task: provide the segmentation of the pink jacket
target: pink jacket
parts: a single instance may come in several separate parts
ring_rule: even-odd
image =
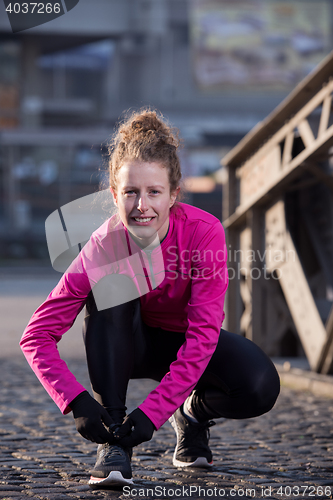
[[[171,209],[169,231],[159,247],[147,253],[135,245],[122,223],[113,217],[107,221],[95,232],[42,305],[36,310],[23,334],[20,345],[31,367],[46,390],[64,414],[70,411],[70,402],[85,389],[75,378],[59,355],[57,345],[63,334],[69,330],[84,305],[88,294],[104,276],[115,273],[129,275],[140,295],[142,320],[148,325],[178,332],[185,332],[185,340],[170,368],[156,388],[150,393],[139,407],[151,420],[158,429],[185,400],[195,386],[207,366],[216,347],[224,315],[223,311],[224,299],[228,284],[227,265],[227,253],[223,228],[219,220],[207,212],[183,203],[178,203]]]

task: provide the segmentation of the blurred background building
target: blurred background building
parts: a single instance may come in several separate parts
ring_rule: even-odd
[[[107,142],[124,111],[138,109],[147,105],[160,110],[173,125],[179,128],[185,145],[180,154],[187,192],[185,201],[210,212],[225,222],[232,248],[250,249],[249,234],[256,234],[256,251],[261,248],[259,232],[266,226],[258,222],[258,212],[247,211],[241,203],[255,194],[264,177],[271,174],[271,159],[274,165],[276,146],[283,157],[284,143],[275,142],[270,160],[252,166],[251,155],[261,155],[261,145],[283,126],[283,120],[290,120],[306,101],[307,85],[301,88],[299,105],[283,105],[277,113],[273,111],[316,67],[333,48],[333,0],[80,0],[72,10],[45,24],[13,34],[4,5],[0,0],[0,261],[27,259],[48,259],[45,231],[45,219],[61,206],[103,188],[107,177]],[[280,284],[271,282],[269,290],[248,279],[251,265],[230,288],[226,326],[256,341],[271,355],[304,355],[290,304],[282,295]],[[325,268],[332,266],[318,246],[308,243],[315,240],[298,221],[302,209],[314,194],[317,205],[323,201],[332,208],[333,202],[325,187],[308,184],[309,178],[304,180],[310,195],[301,195],[297,186],[286,186],[287,207],[301,261],[306,265],[313,311],[318,307],[321,322],[329,321],[332,303],[333,281]],[[309,128],[305,124],[289,142],[290,160],[299,153],[299,134],[313,141]],[[310,125],[318,122],[320,115],[315,107]],[[254,299],[261,312],[251,314]],[[330,116],[331,103],[326,100],[325,113]],[[328,232],[332,235],[332,223],[323,223]],[[245,141],[239,142],[258,124]],[[257,176],[245,174],[253,168]],[[316,90],[322,85],[318,76]],[[252,224],[255,212],[258,223]],[[277,335],[276,324],[281,326]]]
[[[252,127],[265,118],[302,78],[311,71],[332,47],[332,2],[327,0],[95,0],[80,0],[77,6],[63,16],[43,25],[13,34],[2,1],[0,11],[0,257],[47,257],[44,224],[47,216],[61,205],[95,191],[105,176],[105,145],[123,111],[147,105],[157,108],[179,129],[184,140],[182,164],[188,190],[187,201],[207,210],[222,219],[222,184],[226,179],[226,171],[220,167],[220,160]]]

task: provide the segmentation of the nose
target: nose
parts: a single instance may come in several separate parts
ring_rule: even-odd
[[[139,211],[143,213],[149,209],[148,202],[148,201],[145,195],[143,194],[142,194],[139,196],[138,205],[137,207]]]

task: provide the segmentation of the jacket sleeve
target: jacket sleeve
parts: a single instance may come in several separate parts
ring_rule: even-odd
[[[80,263],[80,255],[79,255],[41,306],[36,310],[24,332],[20,344],[21,348],[30,366],[50,396],[58,406],[62,413],[66,414],[70,411],[69,404],[73,399],[85,389],[76,379],[60,356],[57,348],[57,344],[63,335],[71,327],[82,308],[91,289],[90,282]]]
[[[186,339],[177,354],[177,358],[170,366],[170,370],[164,377],[156,389],[152,391],[139,407],[150,419],[157,429],[168,419],[185,400],[196,385],[207,366],[216,348],[224,316],[223,308],[225,295],[228,284],[227,261],[227,252],[223,227],[220,223],[216,223],[207,233],[198,232],[194,237],[199,242],[194,246],[200,251],[195,254],[200,255],[200,259],[193,259],[191,273],[191,296],[188,306],[188,327],[185,335]]]

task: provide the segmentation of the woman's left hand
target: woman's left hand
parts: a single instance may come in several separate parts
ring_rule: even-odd
[[[115,433],[115,437],[118,443],[123,446],[128,447],[132,447],[137,445],[143,442],[148,441],[152,438],[155,427],[151,420],[138,408],[131,413],[126,417],[123,423]]]

